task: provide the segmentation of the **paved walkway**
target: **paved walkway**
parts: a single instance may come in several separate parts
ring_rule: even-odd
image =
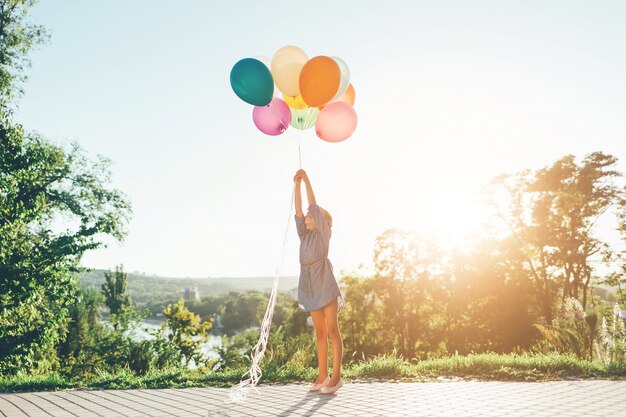
[[[258,394],[252,393],[244,403],[224,403],[229,390],[221,388],[159,389],[39,392],[34,393],[0,394],[0,416],[73,416],[77,417],[148,416],[200,416],[207,417],[230,416],[451,416],[455,417],[468,416],[626,416],[626,381],[587,380],[534,383],[506,382],[455,382],[346,384],[335,395],[308,394],[306,385],[260,385]]]

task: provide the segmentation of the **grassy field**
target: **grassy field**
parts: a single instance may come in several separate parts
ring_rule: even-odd
[[[353,383],[383,380],[413,382],[439,381],[453,379],[472,380],[541,381],[574,378],[600,378],[617,379],[626,378],[626,361],[607,365],[596,362],[581,360],[569,355],[551,354],[547,355],[531,354],[473,354],[465,356],[453,356],[410,363],[393,355],[373,357],[344,367],[342,377],[344,381]],[[228,369],[216,372],[199,369],[191,370],[173,369],[152,372],[141,377],[128,369],[113,374],[102,371],[96,372],[97,376],[85,381],[67,380],[57,375],[36,376],[28,375],[20,375],[0,378],[0,392],[19,392],[76,389],[111,389],[201,387],[209,386],[220,387],[230,387],[239,381],[246,369]],[[288,365],[273,369],[264,369],[261,384],[311,382],[316,376],[316,369],[292,366]]]

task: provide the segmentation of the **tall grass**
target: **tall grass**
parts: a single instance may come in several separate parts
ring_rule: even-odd
[[[533,381],[553,380],[573,377],[580,378],[626,378],[626,362],[613,362],[608,364],[580,359],[570,354],[503,354],[487,353],[462,356],[456,355],[410,363],[394,353],[371,357],[349,364],[342,369],[342,378],[347,382],[358,382],[371,379],[414,381],[429,381],[452,377],[483,380]],[[241,366],[213,371],[207,368],[190,369],[176,368],[152,371],[144,375],[139,375],[127,367],[112,373],[96,369],[93,376],[83,380],[67,380],[57,374],[44,376],[29,376],[21,373],[12,377],[0,377],[0,392],[9,392],[59,390],[75,388],[112,389],[197,387],[228,387],[236,384],[247,369]],[[263,373],[261,383],[278,383],[311,382],[317,374],[317,369],[311,366],[309,353],[295,349],[288,364],[280,366],[270,359],[262,365]]]

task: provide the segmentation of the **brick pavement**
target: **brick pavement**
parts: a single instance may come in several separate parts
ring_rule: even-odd
[[[252,393],[244,403],[225,403],[229,390],[222,388],[211,388],[68,391],[0,394],[0,417],[43,416],[103,417],[174,416],[232,417],[239,416],[451,416],[457,417],[470,416],[619,416],[626,417],[626,381],[584,380],[578,381],[530,382],[480,382],[372,383],[346,384],[335,395],[308,394],[306,385],[260,385],[258,394]]]

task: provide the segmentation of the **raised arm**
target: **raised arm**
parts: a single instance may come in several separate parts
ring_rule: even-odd
[[[294,200],[296,215],[296,217],[302,217],[304,216],[303,212],[302,207],[301,188],[302,176],[298,171],[294,177],[295,189]]]
[[[314,193],[309,179],[307,173],[303,170],[302,169],[297,172],[301,174],[306,187],[307,193],[308,204],[309,206],[318,204],[316,202],[316,201]]]

